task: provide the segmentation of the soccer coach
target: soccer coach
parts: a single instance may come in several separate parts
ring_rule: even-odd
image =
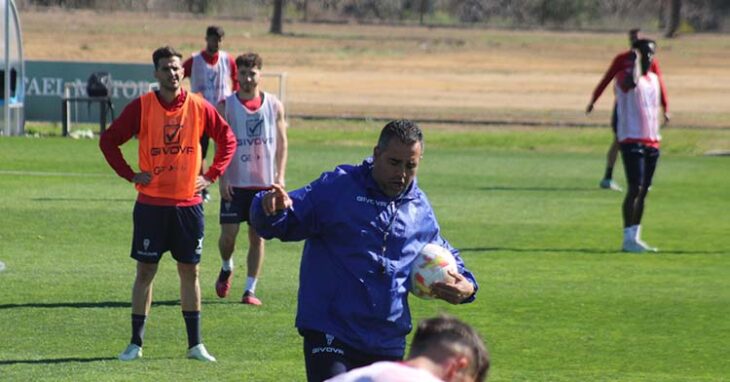
[[[474,276],[466,268],[458,252],[442,236],[433,210],[425,194],[417,185],[416,175],[423,151],[423,133],[413,121],[397,120],[389,123],[383,128],[372,156],[359,165],[340,165],[334,171],[324,173],[314,182],[289,194],[278,184],[272,190],[258,193],[251,206],[250,214],[251,224],[266,240],[275,237],[285,241],[306,240],[301,261],[296,326],[303,337],[305,362],[308,381],[321,381],[355,368],[381,361],[402,360],[405,351],[406,337],[412,327],[408,301],[410,266],[425,244],[434,243],[450,249],[456,259],[457,271],[450,282],[437,284],[432,289],[436,296],[453,304],[473,302],[478,287]]]

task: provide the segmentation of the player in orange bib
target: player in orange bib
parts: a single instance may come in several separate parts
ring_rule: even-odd
[[[181,306],[188,337],[187,357],[204,361],[215,361],[202,343],[200,332],[200,316],[201,300],[198,276],[198,265],[202,253],[204,233],[204,220],[201,191],[221,175],[230,162],[236,147],[236,140],[228,125],[211,105],[198,95],[186,92],[181,86],[183,70],[180,54],[170,47],[161,47],[153,53],[154,71],[160,90],[143,95],[129,104],[101,137],[100,147],[107,161],[117,174],[133,183],[139,193],[133,212],[134,229],[131,257],[137,260],[136,276],[132,292],[132,334],[130,343],[118,358],[125,361],[141,358],[145,324],[152,302],[152,283],[163,253],[169,250],[176,261],[180,282]],[[213,164],[203,175],[199,175],[201,164],[200,139],[204,132],[215,140],[217,148]],[[139,172],[135,172],[125,160],[119,147],[136,135],[139,140]]]

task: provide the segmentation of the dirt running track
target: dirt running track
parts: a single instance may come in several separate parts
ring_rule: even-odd
[[[70,60],[116,62],[150,62],[151,51],[160,46],[170,44],[187,55],[203,47],[205,26],[215,23],[225,27],[224,49],[236,54],[251,50],[263,54],[265,71],[288,72],[288,109],[292,115],[326,115],[394,117],[402,116],[423,119],[536,122],[549,124],[605,124],[613,101],[612,88],[607,89],[590,117],[583,113],[593,88],[615,54],[627,48],[626,34],[616,34],[438,28],[336,25],[286,24],[284,36],[269,36],[267,22],[206,19],[175,15],[51,11],[22,13],[26,58],[36,60]],[[658,55],[669,91],[674,126],[712,127],[730,127],[730,35],[687,35],[675,40],[658,39]]]

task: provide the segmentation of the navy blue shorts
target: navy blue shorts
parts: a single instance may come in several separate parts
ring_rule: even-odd
[[[249,210],[254,197],[261,190],[257,190],[240,188],[233,188],[232,195],[232,201],[226,201],[221,199],[219,218],[220,224],[239,224],[244,221],[249,221]]]
[[[660,153],[659,149],[639,143],[620,143],[622,158],[628,184],[647,188],[651,186]]]
[[[310,382],[319,382],[330,378],[336,375],[344,373],[355,368],[366,366],[379,361],[401,361],[402,357],[387,356],[370,354],[361,352],[342,342],[334,336],[313,330],[299,329],[299,333],[303,338],[303,343],[307,381]]]
[[[164,253],[169,250],[176,261],[189,264],[198,264],[202,253],[204,234],[204,214],[202,204],[186,207],[164,206],[157,206],[136,202],[133,213],[134,230],[132,244],[131,257],[143,263],[158,263]]]

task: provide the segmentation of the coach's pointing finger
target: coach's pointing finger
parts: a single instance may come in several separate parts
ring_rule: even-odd
[[[276,184],[272,185],[272,190],[267,193],[262,200],[262,205],[264,212],[268,215],[272,215],[277,213],[287,208],[291,207],[292,203],[287,193],[281,185]]]

